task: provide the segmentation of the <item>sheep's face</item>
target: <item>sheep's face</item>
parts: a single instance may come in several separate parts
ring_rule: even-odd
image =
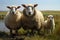
[[[28,5],[22,4],[22,5],[25,9],[27,17],[28,16],[33,16],[34,14],[35,6],[36,8],[37,4],[33,5]]]
[[[6,7],[10,9],[10,13],[12,14],[16,14],[16,10],[20,8],[20,6],[15,7],[17,6],[8,6]]]
[[[50,21],[53,20],[54,16],[53,18],[53,15],[49,15],[48,18]]]

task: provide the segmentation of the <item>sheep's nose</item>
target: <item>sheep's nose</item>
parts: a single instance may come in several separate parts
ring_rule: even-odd
[[[13,12],[12,12],[13,14],[15,13]]]
[[[31,15],[31,12],[29,12],[29,15]]]

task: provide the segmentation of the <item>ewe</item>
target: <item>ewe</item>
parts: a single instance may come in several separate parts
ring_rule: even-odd
[[[7,16],[6,14],[4,21],[5,19],[5,24],[8,29],[10,29],[10,34],[12,37],[13,35],[12,36],[13,33],[14,32],[15,32],[17,36],[17,33],[20,28],[20,24],[19,23],[21,16],[21,14],[18,9],[21,7],[19,6],[7,6],[7,7],[9,10],[7,14]],[[14,30],[16,31],[13,31]]]
[[[24,6],[23,12],[23,16],[22,14],[21,20],[22,26],[24,30],[28,30],[31,29],[34,34],[34,31],[37,30],[38,32],[39,33],[43,25],[44,19],[43,14],[39,11],[34,8],[36,8],[38,4],[33,4],[35,5],[29,4],[25,5],[27,4],[22,4],[23,8]]]
[[[53,15],[48,15],[47,20],[45,20],[45,24],[44,31],[48,33],[46,34],[54,32],[55,27],[55,23]]]

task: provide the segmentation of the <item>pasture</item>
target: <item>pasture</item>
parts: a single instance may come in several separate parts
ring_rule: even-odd
[[[48,15],[52,14],[54,16],[56,25],[56,29],[54,33],[55,34],[51,34],[47,36],[44,36],[40,35],[42,36],[37,35],[28,37],[29,36],[18,36],[20,37],[24,37],[24,40],[60,40],[60,11],[42,11],[43,15],[44,13],[45,20],[47,16]],[[8,37],[7,33],[3,32],[0,32],[0,40],[9,40],[11,39],[8,39]],[[6,13],[5,11],[3,12],[2,10],[0,13],[0,19],[3,19]],[[25,33],[23,29],[20,29],[19,32],[19,34],[24,34]],[[2,17],[2,15],[3,15],[3,16]]]

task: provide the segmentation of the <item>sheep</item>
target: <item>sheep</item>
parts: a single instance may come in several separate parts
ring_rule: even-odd
[[[31,28],[32,32],[32,35],[36,29],[37,32],[38,30],[38,34],[41,32],[39,32],[41,29],[44,21],[44,17],[43,14],[39,11],[34,8],[37,7],[38,4],[33,4],[35,5],[29,4],[22,4],[23,8],[24,6],[23,12],[23,16],[22,14],[21,20],[22,26],[24,30],[30,30]]]
[[[53,15],[48,15],[47,20],[45,20],[45,22],[44,31],[48,33],[47,34],[49,33],[50,34],[54,32],[55,28],[55,23]]]
[[[20,26],[19,22],[21,17],[21,12],[19,12],[18,8],[19,10],[20,6],[7,6],[7,7],[9,10],[4,19],[4,21],[6,26],[10,31],[10,35],[12,36],[14,35],[12,35],[14,31],[15,32],[17,36],[18,31],[16,31],[20,29],[20,28],[19,24]]]

